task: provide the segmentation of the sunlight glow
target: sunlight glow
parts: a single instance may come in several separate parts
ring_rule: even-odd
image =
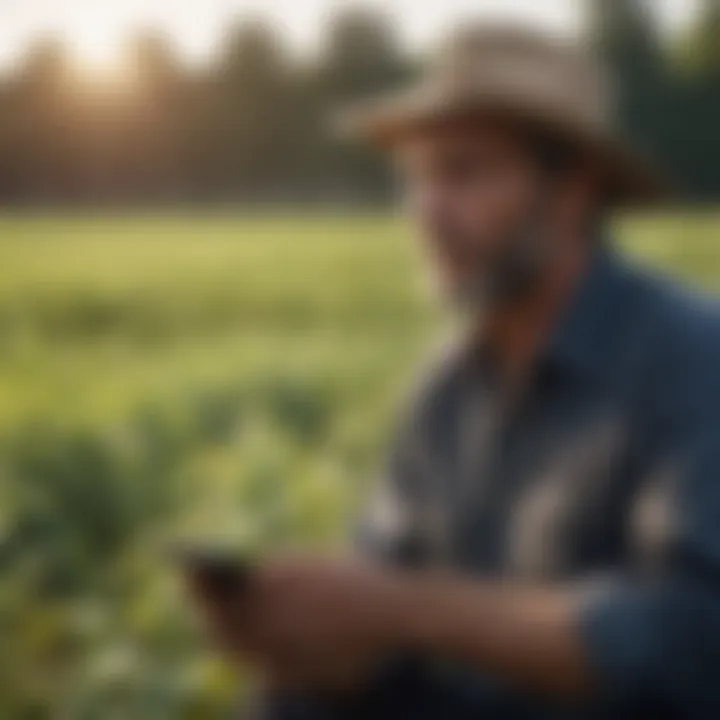
[[[419,47],[435,40],[439,32],[462,19],[500,15],[524,20],[554,29],[572,32],[581,24],[583,2],[571,0],[445,0],[441,4],[414,0],[0,0],[0,67],[14,61],[32,40],[45,33],[59,33],[68,43],[79,69],[95,75],[114,74],[123,66],[129,36],[139,28],[157,28],[171,39],[181,58],[193,62],[201,62],[213,56],[224,33],[238,17],[255,16],[266,17],[277,24],[298,49],[312,51],[316,45],[323,21],[330,11],[359,3],[372,5],[389,14],[398,22],[402,39],[412,46]],[[692,20],[700,6],[700,0],[654,0],[665,28],[679,28]]]
[[[85,13],[67,18],[62,31],[63,36],[67,39],[71,53],[81,72],[92,74],[115,74],[121,70],[125,59],[125,41],[124,28],[111,17],[94,13]]]
[[[118,11],[124,6],[108,4],[101,8],[93,7],[89,11],[64,16],[60,24],[60,32],[66,40],[78,72],[97,77],[117,77],[127,75],[131,68],[128,56],[131,42],[136,31],[157,27],[166,33],[170,43],[180,55],[190,61],[207,58],[219,34],[219,28],[202,21],[202,16],[179,14],[175,17],[166,18],[164,23],[160,17],[156,22],[133,22],[132,18]]]

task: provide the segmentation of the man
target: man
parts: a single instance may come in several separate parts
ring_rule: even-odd
[[[402,426],[385,486],[362,532],[363,559],[286,558],[268,562],[244,599],[223,608],[208,601],[208,611],[233,652],[255,663],[276,690],[266,714],[280,718],[658,718],[720,718],[720,323],[704,304],[626,266],[614,253],[601,223],[613,208],[660,199],[660,186],[650,171],[609,133],[606,85],[599,69],[580,51],[523,32],[474,29],[457,36],[423,88],[354,115],[353,126],[394,151],[407,191],[408,203],[446,296],[467,322],[464,340],[430,375]]]

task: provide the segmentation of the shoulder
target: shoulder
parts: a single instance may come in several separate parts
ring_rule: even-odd
[[[661,277],[646,276],[636,280],[643,285],[645,321],[654,328],[654,332],[652,349],[660,359],[665,359],[670,367],[679,365],[678,369],[684,367],[695,367],[698,361],[713,359],[720,360],[720,301],[716,298],[690,289]]]
[[[690,289],[663,277],[636,271],[631,281],[636,284],[641,301],[634,324],[637,332],[644,340],[645,365],[650,383],[651,403],[662,415],[664,420],[677,424],[688,421],[689,417],[720,409],[720,303],[717,299]]]

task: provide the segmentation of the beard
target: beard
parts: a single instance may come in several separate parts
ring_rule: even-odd
[[[527,300],[539,284],[544,271],[551,261],[553,254],[549,234],[537,214],[533,214],[512,231],[497,245],[499,249],[486,258],[471,275],[445,293],[451,307],[462,315],[476,316],[507,308]]]

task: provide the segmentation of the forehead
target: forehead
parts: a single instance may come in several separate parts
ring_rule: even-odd
[[[478,159],[499,159],[516,160],[529,159],[530,154],[529,132],[517,123],[493,117],[454,119],[418,127],[408,131],[394,144],[394,158],[400,166],[409,166],[447,159],[463,158],[467,160]]]

